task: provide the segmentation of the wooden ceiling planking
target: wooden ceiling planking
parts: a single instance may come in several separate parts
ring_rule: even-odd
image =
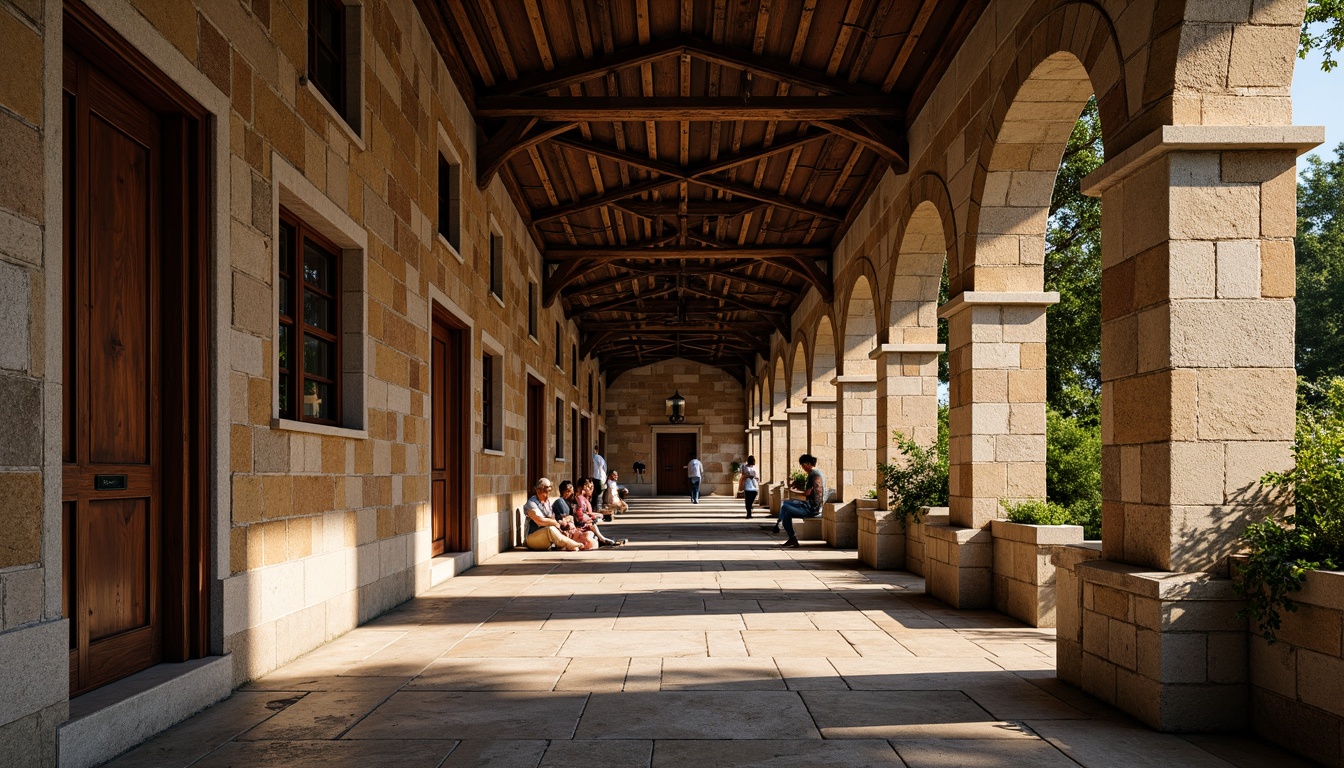
[[[631,327],[664,339],[669,327],[699,327],[702,335],[752,316],[788,337],[787,316],[811,287],[830,297],[829,255],[887,168],[904,171],[907,127],[982,11],[983,0],[415,0],[479,124],[478,184],[501,172],[548,264],[543,295],[548,303],[560,298],[587,339],[628,320]],[[739,366],[767,342],[763,331],[749,342],[700,344],[695,352],[712,365]],[[627,338],[604,353],[604,367],[614,371],[662,355]]]

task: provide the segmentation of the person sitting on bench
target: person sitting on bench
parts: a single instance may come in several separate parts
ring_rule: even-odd
[[[820,516],[826,495],[823,474],[816,467],[817,458],[806,453],[799,457],[799,464],[808,475],[802,489],[789,488],[790,495],[802,497],[788,499],[781,504],[778,520],[772,531],[777,534],[782,526],[789,536],[787,540],[781,547],[798,547],[799,543],[794,532],[793,518],[808,518]]]

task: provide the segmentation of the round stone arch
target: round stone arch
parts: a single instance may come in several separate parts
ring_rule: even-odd
[[[813,335],[809,365],[809,374],[811,394],[815,396],[835,396],[835,391],[833,380],[838,371],[836,329],[830,313],[823,313],[818,319]]]
[[[894,258],[890,260],[885,285],[888,301],[887,340],[894,344],[931,344],[937,341],[937,306],[940,284],[945,268],[950,274],[957,270],[957,252],[956,221],[949,191],[939,174],[928,172],[912,183],[909,196],[897,219],[901,223],[896,237],[897,249]]]
[[[807,343],[806,334],[798,334],[798,338],[792,346],[788,358],[789,384],[788,408],[801,408],[804,404],[804,398],[810,394],[810,383]]]
[[[837,365],[839,375],[870,375],[876,370],[870,354],[886,333],[886,312],[881,302],[880,285],[873,263],[867,257],[860,257],[850,265],[841,281],[846,287],[841,301],[837,302],[839,323],[837,339],[839,343]]]

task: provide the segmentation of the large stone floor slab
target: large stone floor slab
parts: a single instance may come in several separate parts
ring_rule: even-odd
[[[1304,765],[1270,745],[1243,737],[1156,734],[1054,678],[1054,631],[1032,628],[994,612],[954,610],[925,596],[919,577],[861,567],[854,552],[814,546],[784,551],[730,500],[706,498],[696,507],[681,499],[639,499],[606,532],[632,540],[626,547],[581,553],[506,552],[237,691],[232,697],[120,757],[117,768],[259,766],[390,768],[724,767],[899,766],[930,768],[961,766],[1239,768]]]

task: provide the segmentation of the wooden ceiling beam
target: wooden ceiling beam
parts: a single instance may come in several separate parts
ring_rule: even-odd
[[[640,260],[653,259],[663,260],[668,259],[788,259],[797,258],[812,259],[829,257],[830,251],[826,247],[756,246],[718,249],[673,247],[653,248],[622,246],[582,246],[578,247],[554,247],[547,250],[543,257],[547,262],[566,262],[589,259],[605,260],[628,259]]]
[[[872,151],[892,166],[895,173],[905,173],[908,169],[908,142],[903,134],[889,127],[880,121],[859,116],[847,119],[818,122],[818,127],[854,142]]]
[[[580,59],[547,71],[524,76],[486,91],[482,96],[516,96],[562,88],[615,73],[627,68],[649,63],[680,54],[685,47],[679,38],[662,42],[631,47],[590,59]]]
[[[815,260],[806,256],[798,257],[783,257],[769,260],[774,264],[803,278],[808,284],[817,289],[822,299],[828,303],[834,299],[833,282],[829,274],[822,270],[816,265]]]
[[[648,217],[689,215],[687,216],[734,216],[765,206],[763,202],[752,200],[726,200],[716,201],[696,200],[686,201],[683,206],[676,201],[657,201],[625,200],[613,204],[613,206],[633,215]]]
[[[721,97],[640,96],[636,97],[605,96],[577,97],[490,96],[477,99],[477,114],[484,119],[530,118],[552,121],[607,122],[684,120],[689,121],[737,120],[752,121],[812,121],[840,120],[863,116],[895,120],[904,118],[906,108],[893,97],[824,96],[820,97],[735,96]]]
[[[495,173],[514,155],[527,150],[576,126],[575,122],[556,122],[541,124],[534,118],[514,118],[507,121],[504,126],[486,139],[482,131],[478,138],[478,163],[477,186],[483,190],[488,186]]]

